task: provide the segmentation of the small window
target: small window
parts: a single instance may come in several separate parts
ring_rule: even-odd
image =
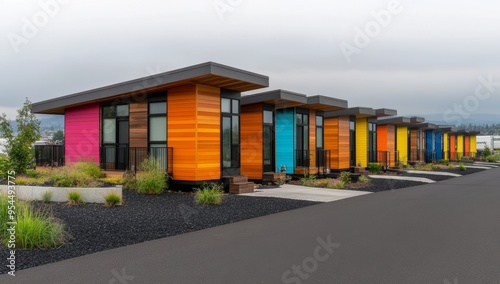
[[[239,112],[239,101],[237,100],[232,100],[232,113],[234,114],[238,114]]]
[[[103,117],[106,118],[112,118],[116,117],[116,111],[114,106],[105,106],[107,107],[103,107]]]
[[[226,113],[231,113],[231,99],[223,98],[222,97],[221,104],[221,112]]]
[[[121,117],[125,117],[129,116],[129,106],[127,105],[117,105],[116,108],[116,116]]]
[[[266,111],[266,109],[263,113],[263,123],[266,124],[273,124],[273,112],[271,111]]]
[[[166,102],[153,102],[149,104],[149,113],[152,114],[165,114],[166,112]]]

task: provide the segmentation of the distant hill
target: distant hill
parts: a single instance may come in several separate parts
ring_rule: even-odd
[[[462,125],[485,125],[500,124],[500,115],[496,114],[470,114],[470,116],[466,118],[461,116],[457,114],[452,114],[448,115],[450,121],[446,121],[446,117],[442,114],[435,114],[421,115],[415,114],[413,115],[404,115],[407,116],[415,116],[424,117],[427,123],[428,122],[443,125],[453,125],[457,126]]]
[[[62,115],[37,115],[37,117],[40,121],[40,127],[42,131],[49,130],[57,131],[58,130],[64,130],[64,116]],[[17,131],[17,124],[15,120],[12,120],[12,124],[15,132]]]

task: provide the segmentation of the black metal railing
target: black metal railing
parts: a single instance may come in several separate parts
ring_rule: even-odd
[[[400,165],[399,157],[399,151],[378,151],[377,156],[377,162],[385,168],[395,167]]]
[[[425,162],[428,163],[435,162],[436,160],[436,156],[437,156],[435,151],[426,151],[425,154]]]
[[[296,150],[296,167],[310,167],[310,150]]]
[[[408,162],[423,162],[425,158],[425,152],[422,150],[413,150],[409,152]]]
[[[100,148],[100,164],[102,169],[107,170],[128,170],[137,171],[144,160],[149,157],[153,157],[157,159],[161,166],[166,172],[171,174],[173,171],[173,148],[169,147],[125,147],[127,146],[109,147],[105,146]]]
[[[307,167],[305,168],[313,167],[317,167],[318,173],[323,174],[330,169],[330,160],[331,154],[330,150],[324,149],[319,149],[315,150],[296,150],[296,167]],[[315,157],[316,163],[311,165],[311,157]]]
[[[321,174],[325,174],[330,172],[331,166],[330,168],[331,155],[331,151],[327,149],[321,149],[316,151],[316,165],[318,168],[318,173]]]
[[[65,164],[64,155],[65,150],[64,149],[64,145],[35,145],[35,160],[36,166],[51,166],[53,167],[62,166]]]

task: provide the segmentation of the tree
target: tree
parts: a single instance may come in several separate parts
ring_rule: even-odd
[[[58,144],[64,144],[64,134],[62,130],[59,130],[55,132],[52,137],[52,141],[57,143],[58,141]]]
[[[4,112],[0,118],[0,131],[2,131],[4,137],[7,141],[5,146],[7,154],[12,166],[12,170],[16,171],[17,174],[22,174],[26,172],[26,170],[32,166],[32,162],[34,155],[34,150],[33,145],[40,137],[40,122],[31,111],[31,103],[27,98],[22,108],[18,110],[18,114],[16,118],[17,128],[17,135],[15,135],[11,122]]]

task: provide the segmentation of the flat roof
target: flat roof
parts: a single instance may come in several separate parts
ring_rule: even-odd
[[[329,118],[328,117],[349,116],[355,116],[360,118],[365,117],[375,117],[376,113],[374,109],[366,107],[351,107],[353,108],[349,108],[341,110],[326,112],[323,117]]]
[[[147,92],[155,92],[178,86],[189,84],[202,84],[241,92],[253,90],[269,86],[269,78],[270,77],[213,62],[204,63],[175,70],[144,77],[82,92],[77,93],[35,103],[31,104],[33,113],[56,114],[64,114],[65,108],[76,106],[93,102],[100,102],[124,96],[131,96],[135,94]]]
[[[277,109],[283,108],[287,108],[301,106],[308,103],[307,95],[303,94],[280,89],[279,89],[250,95],[243,95],[241,98],[241,105],[248,105],[258,103],[263,103],[275,105]]]
[[[375,113],[377,117],[393,116],[397,115],[397,110],[384,108],[380,108],[382,109],[375,109]]]
[[[326,96],[318,95],[314,96],[311,96],[307,98],[307,108],[312,109],[314,109],[320,111],[332,111],[337,110],[344,109],[348,107],[348,103],[347,100],[340,99]]]
[[[411,118],[407,117],[391,117],[389,118],[378,118],[377,120],[377,124],[384,125],[391,125],[406,124],[410,124],[411,122]]]
[[[418,123],[420,124],[415,124],[410,127],[415,128],[417,128],[425,130],[431,130],[440,128],[435,124],[431,123]]]

